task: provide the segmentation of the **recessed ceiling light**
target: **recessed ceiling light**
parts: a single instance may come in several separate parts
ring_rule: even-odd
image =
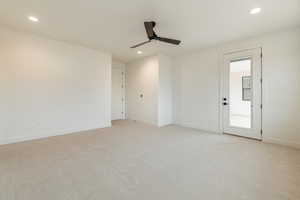
[[[33,16],[29,16],[28,19],[33,22],[39,22],[39,19],[38,18]]]
[[[260,13],[261,12],[261,8],[258,7],[256,8],[251,9],[250,14],[254,15]]]
[[[137,51],[137,54],[142,54],[144,52],[141,51]]]

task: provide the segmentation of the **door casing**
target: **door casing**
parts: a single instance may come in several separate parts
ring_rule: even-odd
[[[219,120],[220,122],[220,130],[221,132],[255,139],[262,140],[262,83],[262,47],[255,47],[253,48],[249,48],[241,49],[234,51],[223,52],[220,61],[220,85],[219,100],[220,108],[219,106],[220,114]],[[256,111],[255,115],[255,119],[256,127],[253,127],[253,130],[242,130],[246,132],[241,134],[240,130],[234,128],[230,131],[226,130],[226,126],[224,120],[224,106],[222,105],[223,101],[222,100],[225,95],[226,86],[225,82],[225,78],[226,73],[228,74],[225,69],[225,62],[228,66],[228,60],[236,60],[241,59],[249,57],[256,57],[256,62],[255,64],[259,66],[255,68],[257,70],[253,72],[256,79],[255,85],[254,87],[258,88],[256,92],[257,98],[258,99],[253,107]]]
[[[112,98],[111,120],[114,120],[125,119],[125,71],[123,68],[119,68],[115,67],[117,68],[112,68]],[[118,82],[116,86],[114,82],[117,78],[121,80],[117,80]]]

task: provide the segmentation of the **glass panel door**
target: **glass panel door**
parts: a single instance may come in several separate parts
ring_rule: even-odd
[[[253,49],[224,54],[224,63],[222,83],[222,97],[221,101],[223,118],[222,119],[223,132],[225,133],[259,139],[262,139],[261,130],[261,116],[262,112],[261,97],[262,90],[261,89],[261,47],[256,49]]]
[[[250,58],[248,59],[238,60],[234,60],[230,62],[230,67],[229,94],[230,122],[230,126],[236,127],[247,128],[252,128],[251,122],[252,114],[251,106],[252,102],[252,83],[251,64],[252,62]]]

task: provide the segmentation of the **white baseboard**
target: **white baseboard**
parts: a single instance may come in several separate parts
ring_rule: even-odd
[[[82,131],[86,131],[98,129],[103,128],[111,127],[111,122],[110,122],[107,124],[99,125],[94,127],[78,128],[69,129],[59,130],[52,133],[46,133],[39,135],[33,136],[17,137],[0,140],[0,145],[10,144],[27,141],[35,140],[39,139],[48,138],[50,137],[64,135],[77,133]]]
[[[158,126],[159,125],[155,123],[155,122],[143,120],[139,120],[131,118],[127,118],[127,120],[133,121],[146,124],[154,126]]]
[[[266,143],[282,145],[282,146],[286,146],[294,148],[300,149],[300,143],[293,142],[289,141],[284,141],[280,139],[270,138],[263,138],[263,140],[262,141]],[[194,124],[182,123],[176,122],[175,125],[176,125],[189,128],[195,129],[199,131],[204,132],[216,134],[222,134],[222,131],[207,130],[203,129],[200,127],[193,125]]]
[[[173,125],[173,123],[171,122],[167,123],[159,124],[157,126],[161,128],[161,127],[165,127],[171,125]]]
[[[222,131],[216,130],[207,130],[202,128],[198,126],[196,126],[192,124],[185,123],[181,123],[175,122],[174,125],[175,125],[188,128],[194,129],[202,132],[216,134],[222,134]]]
[[[300,143],[293,142],[289,141],[284,141],[280,139],[270,138],[263,138],[263,142],[268,143],[281,145],[295,148],[300,149]]]

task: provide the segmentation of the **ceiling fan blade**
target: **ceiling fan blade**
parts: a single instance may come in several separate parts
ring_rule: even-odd
[[[140,44],[135,45],[129,48],[136,48],[143,45],[151,42],[151,40],[148,40],[148,41],[140,43]]]
[[[178,45],[182,42],[180,40],[170,39],[170,38],[156,37],[157,38],[153,38],[156,40],[168,43],[176,45]]]
[[[155,27],[156,23],[152,21],[150,22],[144,22],[144,24],[147,34],[148,38],[150,39],[156,36],[155,35],[153,28]]]

